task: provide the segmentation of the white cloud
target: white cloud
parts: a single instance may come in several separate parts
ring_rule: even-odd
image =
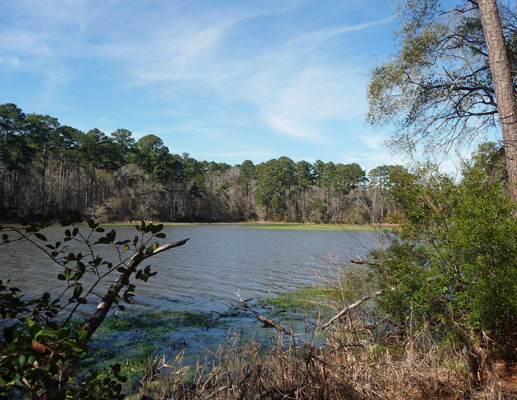
[[[4,57],[0,57],[0,64],[3,64],[7,66],[12,69],[18,68],[21,64],[20,58],[16,56],[8,56]]]
[[[325,125],[332,120],[344,121],[351,118],[362,118],[365,111],[364,89],[367,77],[364,68],[351,67],[352,63],[337,62],[322,54],[319,47],[331,39],[386,22],[386,19],[347,26],[308,30],[300,35],[299,28],[288,32],[282,37],[255,49],[238,49],[240,29],[259,15],[267,14],[268,10],[252,11],[239,9],[223,10],[218,14],[202,15],[195,19],[181,14],[175,16],[165,24],[161,20],[152,29],[139,31],[139,35],[116,35],[104,43],[93,47],[100,57],[106,57],[116,61],[126,69],[133,85],[139,87],[153,85],[156,96],[162,96],[167,100],[175,99],[175,103],[184,103],[185,99],[200,91],[206,96],[216,96],[220,101],[229,104],[240,102],[252,105],[256,111],[256,116],[273,129],[294,138],[324,140]],[[268,12],[275,13],[277,9],[273,8]]]
[[[383,148],[384,146],[385,141],[388,139],[385,135],[381,134],[374,134],[372,133],[370,134],[363,135],[356,137],[360,140],[369,148],[375,150]]]
[[[217,7],[204,2],[153,0],[146,2],[113,0],[94,4],[86,0],[8,0],[12,12],[10,26],[4,31],[0,30],[0,65],[45,76],[45,103],[52,103],[52,96],[60,94],[54,89],[65,83],[81,84],[97,80],[113,86],[113,99],[125,95],[142,104],[141,119],[148,119],[136,130],[171,136],[187,126],[204,138],[224,137],[226,127],[235,127],[235,121],[247,129],[264,127],[265,131],[272,130],[291,140],[317,144],[331,144],[330,126],[344,127],[348,121],[362,119],[365,112],[365,88],[369,61],[349,48],[358,32],[386,22],[391,18],[357,22],[334,19],[332,26],[304,17],[302,23],[278,23],[296,18],[297,7],[312,3],[307,1],[220,2]],[[365,145],[377,150],[380,145],[374,138],[364,138]],[[226,155],[234,154],[249,157],[256,153],[229,151]],[[106,91],[93,85],[84,92]],[[145,102],[157,105],[154,109],[145,109]],[[164,120],[173,121],[171,125],[164,124]]]

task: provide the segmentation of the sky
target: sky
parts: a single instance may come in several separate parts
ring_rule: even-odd
[[[366,89],[371,68],[395,52],[393,6],[387,0],[138,0],[1,0],[0,10],[0,104],[14,103],[26,113],[46,114],[59,119],[59,123],[87,131],[96,127],[108,135],[119,128],[130,130],[136,140],[150,133],[159,136],[172,153],[189,153],[194,159],[238,164],[248,159],[258,163],[282,156],[313,162],[317,160],[359,164],[367,170],[383,164],[405,163],[404,156],[393,156],[383,145],[391,132],[389,127],[379,130],[365,124],[367,110]]]

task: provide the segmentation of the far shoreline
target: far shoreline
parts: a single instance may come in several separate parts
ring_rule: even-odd
[[[390,231],[401,226],[398,224],[361,224],[350,224],[330,223],[326,224],[306,223],[277,222],[263,221],[239,222],[163,222],[145,221],[146,224],[162,224],[165,226],[216,226],[225,227],[231,229],[248,229],[271,230],[317,231]],[[142,222],[134,221],[131,222],[119,222],[101,223],[102,226],[115,226],[138,225]]]

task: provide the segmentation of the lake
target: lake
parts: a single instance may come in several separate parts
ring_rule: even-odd
[[[300,287],[322,283],[322,279],[331,278],[335,272],[330,261],[343,262],[365,256],[368,248],[378,246],[376,232],[352,231],[306,231],[263,229],[250,229],[249,225],[198,225],[178,226],[164,226],[167,237],[161,244],[191,238],[185,245],[159,254],[147,260],[158,274],[146,283],[137,280],[135,301],[125,311],[105,320],[89,344],[92,350],[88,359],[82,361],[85,368],[95,368],[117,362],[127,366],[126,360],[131,359],[134,365],[140,366],[131,372],[135,377],[144,372],[149,358],[159,354],[171,360],[181,353],[185,365],[195,366],[199,358],[210,358],[227,338],[234,336],[245,338],[257,335],[266,343],[275,338],[275,331],[261,329],[262,325],[249,313],[242,312],[231,305],[238,305],[237,291],[263,314],[275,311],[256,303],[258,299],[277,295]],[[54,295],[61,293],[65,284],[55,278],[62,271],[37,248],[21,241],[0,246],[0,280],[11,279],[11,283],[29,297],[51,290]],[[283,325],[305,336],[305,317],[288,312],[274,315]],[[133,225],[108,226],[117,231],[117,240],[132,239],[137,233]],[[95,251],[104,258],[116,262],[117,254],[112,245],[96,246]],[[49,244],[63,239],[63,227],[53,227],[44,231]],[[78,248],[76,243],[67,241],[68,251],[88,252],[87,248]],[[93,300],[82,312],[90,313],[96,305]],[[97,292],[104,296],[108,283]],[[86,226],[80,231],[88,232]]]
[[[228,307],[228,303],[237,301],[237,291],[245,298],[258,298],[277,294],[303,286],[319,284],[319,277],[326,277],[332,273],[328,263],[329,259],[348,261],[365,255],[369,247],[376,246],[377,238],[375,232],[345,231],[306,231],[263,229],[244,229],[250,226],[236,225],[201,225],[165,226],[163,231],[168,237],[162,243],[190,238],[185,245],[154,256],[148,262],[158,274],[146,283],[137,280],[135,303],[131,308],[138,311],[143,309],[164,310],[188,310],[219,311]],[[36,248],[22,243],[12,243],[0,247],[0,280],[11,279],[12,285],[21,288],[24,294],[38,294],[51,289],[58,291],[64,284],[55,279],[60,270]],[[133,226],[122,225],[106,227],[117,231],[117,240],[134,238],[137,232]],[[63,227],[54,227],[44,230],[50,244],[62,238]],[[116,260],[116,253],[108,246],[99,246],[99,254],[108,259]],[[66,243],[73,248],[72,242]]]

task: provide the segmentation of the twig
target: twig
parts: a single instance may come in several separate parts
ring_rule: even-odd
[[[370,262],[369,261],[357,260],[350,260],[350,262],[354,264],[365,265],[377,266],[381,266],[383,264]]]

